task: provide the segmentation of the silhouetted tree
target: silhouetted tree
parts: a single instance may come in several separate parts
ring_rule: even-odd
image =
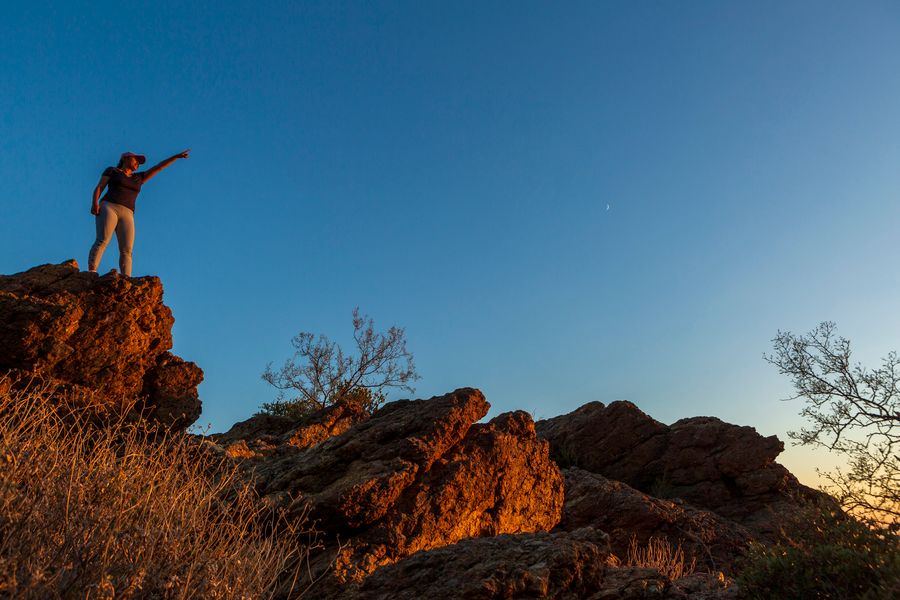
[[[274,402],[262,404],[262,412],[298,417],[339,402],[358,402],[371,412],[385,403],[387,390],[394,388],[414,392],[411,383],[419,378],[414,365],[413,356],[407,349],[404,329],[392,325],[385,333],[375,332],[373,320],[355,308],[353,312],[353,336],[356,347],[355,355],[346,355],[338,344],[323,335],[301,332],[291,340],[295,353],[278,369],[274,371],[270,362],[261,377],[280,391]]]
[[[850,341],[836,335],[834,322],[823,322],[805,336],[779,331],[774,340],[774,354],[765,356],[766,360],[777,367],[781,373],[791,377],[796,394],[790,399],[804,398],[806,404],[800,414],[808,419],[811,426],[788,434],[800,444],[823,446],[848,458],[846,467],[822,474],[829,482],[825,489],[839,500],[846,510],[872,523],[900,527],[900,363],[896,352],[891,352],[883,359],[880,367],[870,370],[859,364],[851,365]]]

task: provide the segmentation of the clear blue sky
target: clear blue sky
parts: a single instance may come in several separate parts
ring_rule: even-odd
[[[869,363],[900,344],[897,271],[900,168],[900,5],[892,2],[283,3],[219,2],[211,3],[5,3],[0,11],[0,273],[75,257],[83,267],[94,234],[89,195],[102,170],[125,149],[147,154],[151,164],[190,146],[194,153],[147,184],[138,200],[134,275],[159,274],[176,317],[174,351],[205,369],[203,422],[220,431],[251,414],[273,395],[259,377],[267,362],[287,358],[292,335],[304,329],[348,341],[352,308],[358,305],[380,324],[404,326],[422,376],[415,396],[425,397],[463,386],[480,386],[497,412],[522,408],[541,418],[567,412],[589,400],[629,399],[661,421],[708,414],[780,435],[799,424],[799,404],[779,402],[791,389],[761,358],[778,328],[804,332],[823,320],[835,320]],[[790,450],[783,461],[804,477],[817,456]],[[104,256],[103,272],[116,265],[114,243]]]

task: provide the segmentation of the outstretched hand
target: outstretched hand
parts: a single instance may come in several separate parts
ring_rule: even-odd
[[[189,158],[189,154],[191,150],[190,148],[178,154],[177,153],[176,157],[182,159],[184,159]]]

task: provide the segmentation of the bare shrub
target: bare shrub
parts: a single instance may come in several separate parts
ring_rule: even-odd
[[[326,336],[302,332],[293,338],[294,355],[275,371],[269,363],[262,375],[262,379],[280,391],[273,402],[263,404],[260,410],[264,413],[298,418],[340,402],[356,402],[371,413],[385,403],[387,392],[393,388],[413,392],[412,382],[419,379],[413,356],[407,349],[404,329],[394,326],[382,333],[375,330],[373,319],[360,313],[356,307],[352,318],[355,352],[347,355],[340,346]]]
[[[636,537],[632,537],[630,543],[625,565],[655,569],[671,580],[676,580],[696,572],[696,557],[685,565],[685,555],[680,545],[673,549],[668,539],[651,537],[645,547],[639,547]]]
[[[187,434],[155,432],[123,418],[99,428],[83,410],[77,409],[46,387],[19,393],[0,383],[0,596],[26,599],[75,598],[186,598],[227,599],[299,596],[301,588],[309,583],[305,569],[310,549],[316,546],[315,534],[266,506],[226,459]]]
[[[809,426],[787,434],[799,444],[823,447],[846,458],[846,466],[829,472],[820,472],[829,483],[823,490],[836,498],[845,510],[875,526],[887,526],[900,533],[900,354],[889,352],[879,366],[872,369],[851,362],[850,340],[837,335],[834,322],[823,322],[807,334],[799,335],[780,330],[773,341],[774,354],[763,357],[792,379],[795,393],[790,399],[804,399],[804,406],[800,414],[808,420]]]

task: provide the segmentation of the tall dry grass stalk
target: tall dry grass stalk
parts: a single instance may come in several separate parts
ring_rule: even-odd
[[[695,572],[696,568],[696,558],[692,559],[690,563],[685,563],[684,553],[680,545],[674,548],[667,539],[651,537],[645,547],[639,547],[636,539],[632,536],[625,565],[656,569],[671,580],[675,580]]]
[[[183,433],[160,434],[122,418],[98,427],[81,407],[91,402],[70,403],[46,386],[19,393],[0,382],[0,596],[25,599],[84,598],[248,599],[298,596],[309,580],[305,567],[316,537],[301,523],[289,523],[262,503],[251,487],[225,459]]]

